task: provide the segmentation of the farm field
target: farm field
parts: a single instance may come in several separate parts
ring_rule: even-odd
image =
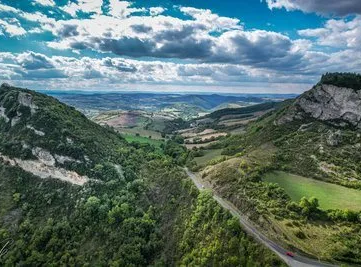
[[[338,185],[312,179],[279,171],[274,171],[265,175],[264,181],[279,184],[293,200],[297,202],[304,196],[308,198],[314,196],[319,200],[320,207],[325,210],[330,209],[347,209],[357,211],[361,211],[361,191],[359,190],[348,188]]]
[[[211,150],[205,150],[205,155],[200,157],[195,157],[195,159],[194,159],[198,165],[200,165],[207,164],[210,160],[215,159],[221,157],[221,155],[222,149],[213,149]]]
[[[151,139],[146,137],[141,136],[137,136],[128,134],[124,134],[123,136],[126,140],[128,142],[132,142],[147,143],[153,145],[157,147],[161,147],[160,146],[163,142],[160,140]]]
[[[162,139],[161,134],[158,132],[152,130],[148,130],[141,127],[135,127],[133,128],[117,128],[116,130],[121,133],[128,135],[134,135],[139,134],[140,136],[149,138],[150,137],[153,139]]]

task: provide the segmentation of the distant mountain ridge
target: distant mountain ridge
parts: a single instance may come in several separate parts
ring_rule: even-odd
[[[104,93],[96,92],[92,93],[88,92],[83,93],[79,92],[42,91],[42,92],[55,97],[64,102],[75,107],[83,109],[86,108],[90,109],[113,110],[119,109],[126,110],[142,109],[147,110],[158,110],[164,108],[171,107],[176,104],[186,104],[200,109],[209,111],[223,104],[232,103],[238,103],[242,105],[246,105],[250,103],[261,103],[275,99],[276,100],[282,100],[288,98],[292,98],[298,95],[282,94],[242,94],[238,95],[222,94],[180,94],[168,93],[141,93],[131,92],[127,93],[121,92],[108,92]]]

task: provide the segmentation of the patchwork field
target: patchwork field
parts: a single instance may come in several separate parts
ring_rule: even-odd
[[[304,196],[308,198],[313,196],[317,198],[322,209],[347,209],[357,211],[361,211],[361,191],[359,190],[348,188],[338,185],[307,178],[279,171],[267,173],[264,179],[265,181],[279,184],[296,203]]]
[[[112,127],[121,133],[129,135],[139,135],[143,137],[149,137],[152,139],[162,139],[161,132],[164,128],[164,122],[168,120],[172,119],[172,117],[156,113],[143,111],[110,111],[102,113],[93,119],[96,122],[102,125],[107,125]]]

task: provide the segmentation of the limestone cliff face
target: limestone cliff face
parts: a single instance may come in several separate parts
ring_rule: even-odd
[[[350,88],[338,87],[333,85],[321,84],[322,85],[317,85],[297,98],[293,104],[288,109],[275,123],[278,124],[282,124],[299,119],[303,119],[309,117],[323,121],[329,122],[335,125],[342,126],[350,125],[361,129],[361,90],[355,90]]]

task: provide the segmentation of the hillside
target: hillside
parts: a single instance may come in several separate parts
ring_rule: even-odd
[[[214,150],[219,149],[218,157],[208,160],[207,166],[195,166],[193,170],[198,170],[205,181],[209,182],[217,193],[233,202],[236,206],[250,217],[267,235],[288,247],[327,260],[335,260],[360,264],[360,241],[361,197],[361,171],[359,163],[361,159],[360,105],[361,98],[359,89],[345,86],[358,84],[361,75],[335,73],[324,76],[321,81],[312,88],[292,101],[288,100],[278,107],[248,124],[244,133],[223,138],[209,147]],[[342,81],[342,85],[335,81]]]
[[[84,115],[53,98],[28,90],[2,85],[0,89],[0,224],[0,242],[5,246],[0,258],[0,266],[59,266],[154,266],[186,265],[209,266],[252,265],[273,266],[282,265],[279,259],[251,239],[241,230],[238,222],[227,212],[218,206],[208,192],[199,193],[178,165],[188,154],[182,147],[170,140],[160,148],[145,144],[127,142],[113,130],[102,127],[88,120]]]

